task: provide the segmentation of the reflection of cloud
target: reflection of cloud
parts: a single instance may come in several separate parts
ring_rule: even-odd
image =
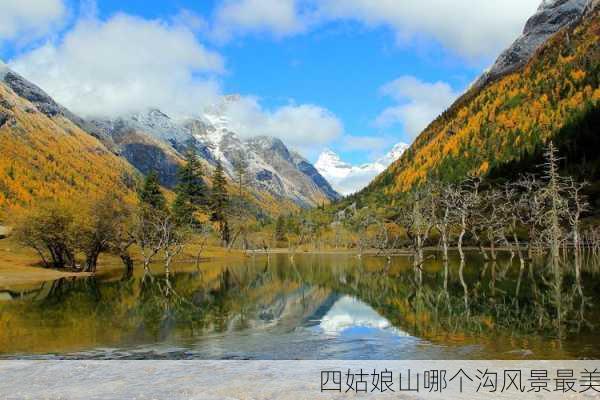
[[[399,336],[409,336],[409,334],[393,327],[389,321],[380,315],[368,305],[361,301],[349,296],[345,296],[337,300],[321,321],[320,326],[326,333],[333,334],[340,334],[349,329],[356,328],[369,328],[381,330],[388,330]]]

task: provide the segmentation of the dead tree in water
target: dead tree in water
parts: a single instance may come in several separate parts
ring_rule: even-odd
[[[407,196],[406,203],[398,209],[398,215],[397,224],[405,229],[406,234],[412,244],[414,256],[414,267],[420,271],[424,262],[423,249],[435,224],[434,210],[435,210],[431,188],[427,185],[416,189]]]
[[[540,191],[541,187],[541,182],[533,175],[527,175],[522,177],[517,181],[513,185],[518,193],[520,193],[516,208],[518,213],[519,221],[527,230],[527,257],[530,262],[535,254],[539,254],[543,245],[540,241],[540,234],[541,228],[540,223],[542,219],[543,209],[543,203]]]
[[[511,260],[515,252],[515,250],[519,258],[521,269],[523,269],[525,262],[518,236],[518,231],[522,206],[519,195],[513,184],[505,184],[502,189],[502,206],[503,210],[502,214],[506,217],[506,232],[513,242],[511,244],[506,237],[507,243],[511,249]]]
[[[486,199],[481,188],[482,181],[480,177],[474,177],[469,180],[469,184],[471,207],[471,211],[469,220],[470,232],[477,243],[477,245],[485,261],[489,261],[489,257],[483,243],[482,235],[485,235],[488,230],[487,204]]]
[[[544,173],[544,185],[541,189],[541,196],[544,202],[545,209],[542,215],[543,236],[547,241],[550,253],[550,260],[553,271],[559,280],[561,274],[560,265],[560,254],[561,246],[565,237],[562,221],[568,213],[568,204],[565,198],[565,183],[563,178],[559,175],[558,168],[559,159],[557,155],[557,151],[551,141],[545,154]]]
[[[456,189],[451,185],[438,185],[436,190],[437,194],[437,199],[439,203],[437,206],[433,203],[435,208],[433,213],[435,220],[435,226],[440,235],[440,239],[444,262],[448,262],[448,255],[449,243],[451,239],[451,226],[457,223],[456,216],[456,209],[458,205],[458,198]]]
[[[581,247],[582,249],[580,227],[582,214],[590,210],[590,206],[582,192],[582,191],[587,185],[587,183],[577,183],[571,178],[568,179],[567,189],[569,198],[568,218],[571,228],[571,232],[575,262],[575,272],[577,285],[580,296],[583,297],[583,294],[581,284],[581,266],[582,260]]]
[[[164,237],[161,234],[162,219],[167,217],[166,213],[147,207],[142,207],[136,214],[133,228],[131,233],[134,240],[141,252],[143,262],[144,272],[148,273],[150,269],[150,265],[163,247],[163,241]]]
[[[457,239],[457,246],[461,261],[465,261],[465,255],[463,249],[464,238],[471,225],[471,221],[477,202],[477,192],[479,184],[479,178],[469,178],[461,185],[454,187],[449,187],[448,202],[451,207],[451,212],[453,215],[453,219],[459,227],[460,230]]]
[[[163,217],[158,219],[155,227],[156,227],[163,254],[164,268],[168,280],[171,266],[173,259],[182,253],[191,236],[191,231],[188,224],[184,225],[179,225],[171,215],[164,215]]]
[[[497,257],[496,246],[497,242],[502,242],[506,244],[506,236],[504,232],[505,226],[505,209],[502,202],[502,193],[495,188],[491,188],[483,192],[479,193],[479,199],[477,213],[475,214],[476,218],[476,227],[475,232],[479,231],[487,240],[490,247],[490,255],[492,261],[496,261]],[[487,254],[483,248],[480,240],[480,247],[487,260]]]

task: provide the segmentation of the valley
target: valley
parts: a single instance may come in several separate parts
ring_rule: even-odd
[[[2,62],[0,68],[0,358],[69,359],[462,359],[597,359],[600,250],[600,4],[597,0],[544,0],[526,23],[521,35],[435,119],[428,118],[435,110],[418,102],[429,96],[405,94],[430,88],[453,93],[442,81],[392,94],[391,114],[404,118],[403,136],[389,138],[383,125],[373,128],[382,137],[352,136],[332,113],[315,105],[288,103],[280,109],[260,109],[260,101],[245,95],[219,94],[193,112],[171,112],[158,105],[102,115],[79,115],[57,102],[47,91]],[[409,145],[409,119],[428,119]],[[356,105],[355,113],[364,119],[372,104]],[[332,136],[321,143],[325,130]]]

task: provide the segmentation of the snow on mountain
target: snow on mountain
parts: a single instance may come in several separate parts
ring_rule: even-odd
[[[494,79],[507,73],[512,72],[526,64],[534,54],[537,49],[553,35],[564,27],[578,20],[597,0],[543,0],[537,11],[527,22],[521,36],[507,49],[500,55],[490,70],[486,71],[475,83],[476,87],[482,86]]]
[[[315,166],[322,176],[330,182],[336,190],[344,195],[348,195],[357,192],[363,188],[374,178],[395,161],[408,149],[409,145],[403,143],[399,143],[394,146],[390,152],[373,162],[355,166],[343,161],[334,151],[327,150],[320,154]]]
[[[311,164],[298,154],[289,150],[282,141],[276,138],[261,136],[242,140],[230,127],[231,123],[225,113],[228,105],[238,100],[238,96],[224,96],[221,102],[207,108],[199,117],[175,119],[156,109],[121,117],[111,120],[89,120],[98,136],[109,135],[115,142],[124,145],[123,154],[145,174],[150,165],[148,159],[165,161],[159,164],[166,171],[158,171],[161,182],[167,186],[173,186],[175,177],[172,173],[173,165],[168,164],[167,154],[157,154],[172,151],[181,153],[192,143],[201,157],[211,166],[221,162],[227,175],[233,179],[235,162],[242,158],[247,164],[247,177],[249,185],[258,190],[266,191],[278,198],[290,199],[302,206],[313,206],[328,200],[337,200],[340,196],[318,172]],[[146,155],[148,157],[140,157],[140,152]],[[156,142],[149,143],[149,138]]]
[[[10,71],[7,65],[1,60],[0,61],[0,80],[3,80],[6,74]]]
[[[350,296],[343,296],[335,302],[321,320],[319,327],[328,334],[333,335],[339,335],[350,329],[356,329],[357,327],[386,332],[395,336],[406,337],[410,335],[406,332],[394,327],[390,321],[380,315],[371,307],[367,304],[357,299]]]

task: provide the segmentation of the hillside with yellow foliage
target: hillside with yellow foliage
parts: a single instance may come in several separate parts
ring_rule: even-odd
[[[600,179],[600,167],[597,155],[599,137],[597,124],[600,105],[600,11],[596,9],[575,25],[562,30],[545,43],[523,69],[504,76],[482,87],[472,87],[446,111],[426,128],[402,157],[358,194],[358,198],[386,198],[405,192],[427,180],[460,181],[468,175],[497,176],[499,172],[513,173],[527,163],[533,163],[540,151],[551,140],[557,142],[562,155],[571,164],[577,163],[580,175],[589,180]]]
[[[82,130],[69,120],[59,115],[50,117],[42,113],[30,102],[14,93],[7,85],[0,84],[0,217],[6,217],[9,212],[23,208],[28,208],[35,200],[47,198],[66,200],[113,190],[133,196],[133,187],[136,172],[125,160],[109,151],[100,141]]]
[[[17,93],[10,87],[0,80],[0,222],[15,211],[30,208],[37,201],[44,199],[63,200],[67,203],[109,191],[116,191],[134,200],[136,183],[142,175],[123,156],[115,153],[109,145],[83,130],[66,110],[53,116]],[[245,194],[251,212],[256,215],[274,216],[298,210],[298,206],[288,199],[279,199],[268,193],[250,188]],[[177,167],[184,162],[179,154],[158,142],[147,135],[138,135],[133,131],[119,138],[119,144],[132,144],[160,149],[173,167],[172,176],[176,175]],[[210,165],[203,163],[208,176],[205,177],[210,187]],[[239,191],[232,182],[229,190],[233,196]],[[173,194],[166,189],[167,197],[172,200]],[[159,166],[148,165],[148,171]]]

